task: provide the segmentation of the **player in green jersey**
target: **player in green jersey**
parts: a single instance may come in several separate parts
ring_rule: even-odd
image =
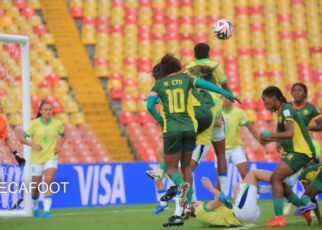
[[[298,171],[303,167],[312,161],[315,155],[315,151],[310,137],[303,121],[296,111],[286,100],[279,88],[272,86],[270,86],[263,91],[262,95],[262,99],[266,108],[273,112],[277,112],[278,117],[277,132],[271,133],[266,131],[261,134],[261,143],[266,144],[272,142],[278,142],[282,145],[284,152],[282,156],[282,160],[277,167],[272,175],[270,180],[272,185],[274,199],[273,200],[276,217],[264,226],[271,227],[286,226],[286,221],[283,215],[283,199],[282,199],[284,191],[283,184],[284,179],[285,179]]]
[[[322,220],[319,209],[318,204],[318,203],[315,197],[319,194],[322,193],[322,164],[320,163],[321,164],[317,164],[310,166],[303,171],[300,176],[299,179],[303,185],[305,189],[305,191],[301,199],[310,199],[316,204],[315,211],[316,216],[320,224],[322,224]],[[304,206],[300,207],[295,211],[295,215],[301,215],[311,210]],[[309,207],[313,210],[314,207]]]
[[[307,101],[308,91],[306,85],[302,83],[296,83],[292,85],[291,93],[294,99],[292,103],[293,107],[297,110],[302,117],[304,122],[307,127],[308,131],[322,131],[322,115],[317,107]]]
[[[302,83],[294,83],[292,86],[291,90],[291,94],[293,97],[292,105],[302,118],[306,126],[309,131],[321,131],[322,129],[322,116],[318,108],[312,104],[308,102],[307,101],[308,91],[306,85]],[[292,205],[290,202],[286,203],[283,209],[284,215],[288,215],[291,211],[292,207]],[[318,142],[313,140],[313,146],[314,144],[317,159],[319,159],[319,156],[320,152],[318,146],[319,148],[319,144]]]
[[[209,59],[209,55],[210,49],[209,45],[205,43],[198,43],[194,48],[195,61],[187,64],[186,67],[187,72],[191,75],[199,78],[203,76],[200,75],[200,71],[195,71],[200,67],[208,67],[212,69],[211,82],[229,91],[229,88],[227,82],[227,78],[220,64],[214,61]],[[212,138],[212,142],[218,162],[217,173],[217,181],[220,181],[215,186],[222,191],[227,195],[228,191],[227,167],[225,153],[225,128],[224,119],[220,113],[220,117],[217,121],[221,120],[213,130]],[[223,101],[221,100],[219,95],[217,95],[217,101],[216,105],[220,110],[222,107]]]
[[[191,203],[192,191],[192,173],[190,163],[192,152],[195,146],[196,139],[197,123],[193,109],[188,106],[188,95],[190,90],[195,87],[202,88],[222,94],[233,101],[236,98],[231,93],[203,80],[193,78],[181,72],[182,68],[180,61],[172,55],[168,54],[160,60],[160,71],[163,77],[155,82],[147,101],[147,107],[152,116],[156,119],[163,128],[164,150],[164,156],[167,174],[175,184],[179,187],[181,192],[180,199],[180,205],[184,207],[187,203]],[[175,215],[170,218],[167,226],[176,225],[182,225],[183,221],[181,217]],[[155,110],[155,104],[159,97],[161,111],[161,115]],[[178,165],[180,161],[183,179],[178,171]]]
[[[58,154],[64,141],[64,128],[61,122],[53,118],[52,117],[52,105],[45,101],[44,100],[40,105],[38,114],[36,119],[31,122],[29,127],[21,133],[19,134],[19,138],[22,143],[32,147],[31,159],[32,175],[32,180],[35,184],[35,188],[32,189],[33,210],[34,216],[36,218],[40,217],[38,206],[38,200],[40,191],[38,189],[39,185],[42,181],[43,176],[48,189],[53,181],[57,170],[58,164],[57,162]],[[52,193],[50,188],[45,191],[44,204],[44,211],[43,218],[51,218],[52,216],[50,212],[52,201]],[[31,137],[31,140],[26,139]]]

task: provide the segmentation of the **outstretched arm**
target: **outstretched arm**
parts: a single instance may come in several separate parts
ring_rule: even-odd
[[[315,121],[315,125],[311,125],[306,128],[310,131],[316,131],[314,132],[318,131],[322,131],[322,116],[321,114],[317,117],[319,118],[314,119]]]
[[[202,177],[201,181],[204,187],[210,192],[214,195],[214,200],[211,201],[207,203],[206,208],[209,210],[213,210],[219,207],[219,206],[223,204],[219,201],[220,191],[218,190],[214,187],[213,186],[210,180],[206,177]]]
[[[155,107],[156,101],[157,103],[157,98],[158,98],[157,94],[151,93],[150,94],[147,100],[147,109],[152,116],[153,116],[155,120],[156,119],[161,126],[163,125],[163,120],[161,116],[157,111]]]
[[[227,99],[232,100],[237,100],[240,104],[240,102],[231,92],[221,88],[216,85],[204,80],[200,79],[196,79],[194,85],[195,83],[195,87],[200,88],[201,88],[218,93],[226,97]]]

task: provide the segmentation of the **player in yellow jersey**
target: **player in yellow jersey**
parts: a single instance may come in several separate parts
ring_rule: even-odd
[[[233,106],[233,105],[229,100],[223,99],[224,101],[222,112],[225,121],[226,143],[226,153],[225,151],[226,156],[227,166],[231,160],[237,168],[243,180],[248,172],[247,160],[240,136],[241,126],[247,127],[250,132],[255,138],[255,139],[259,140],[259,136],[251,124],[245,112],[241,109]]]
[[[229,88],[227,82],[227,78],[220,64],[216,62],[209,59],[209,55],[210,49],[209,45],[205,43],[199,43],[194,47],[195,61],[187,64],[186,67],[187,72],[193,76],[199,78],[200,76],[194,75],[193,71],[195,67],[202,66],[207,66],[212,68],[212,82],[225,89],[229,91]],[[218,173],[219,183],[217,183],[217,188],[220,187],[223,192],[227,195],[228,191],[228,187],[227,168],[225,156],[225,135],[224,120],[221,122],[217,122],[218,126],[213,129],[212,142],[218,162],[218,166],[217,171]],[[218,101],[217,105],[220,109],[222,106],[222,101],[218,94],[217,97]]]
[[[45,182],[49,188],[53,181],[57,170],[57,158],[64,140],[64,128],[61,122],[53,118],[52,107],[48,102],[44,101],[40,104],[38,115],[36,119],[31,122],[29,127],[21,133],[20,132],[19,138],[22,143],[32,147],[31,159],[32,175],[32,180],[35,184],[35,188],[32,189],[33,209],[34,217],[40,217],[38,206],[38,200],[40,191],[38,191],[38,186],[42,180],[42,176],[44,175]],[[43,218],[51,218],[52,216],[50,212],[52,201],[52,193],[50,189],[45,190],[44,205],[44,209]],[[30,140],[26,138],[31,138]]]
[[[259,207],[257,203],[257,191],[258,181],[269,182],[272,172],[267,171],[263,170],[251,170],[247,175],[242,183],[238,183],[234,185],[234,196],[235,204],[233,209],[229,209],[222,204],[218,198],[220,196],[220,192],[215,188],[213,186],[211,182],[208,178],[202,178],[202,182],[205,188],[212,193],[215,197],[215,199],[209,202],[199,203],[196,202],[194,205],[195,213],[199,222],[205,226],[210,227],[218,226],[225,227],[250,226],[248,225],[256,224],[260,216],[260,211]]]

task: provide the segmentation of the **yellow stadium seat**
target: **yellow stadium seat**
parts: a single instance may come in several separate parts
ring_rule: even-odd
[[[67,125],[71,123],[70,118],[69,120],[69,115],[66,113],[59,113],[55,114],[55,119],[56,119],[62,122],[63,125]]]
[[[40,17],[41,16],[35,15],[29,18],[28,19],[27,21],[28,25],[32,26],[32,27],[37,25],[41,25],[42,23],[42,21]]]
[[[180,15],[179,16],[179,11],[178,7],[176,7],[170,6],[172,7],[167,7],[166,10],[166,15],[169,16],[175,16],[179,17]]]
[[[75,125],[81,125],[86,123],[84,113],[80,112],[74,112],[76,113],[71,113],[70,118],[71,123]]]
[[[12,25],[5,27],[0,27],[3,28],[5,33],[12,34],[19,34],[19,30],[17,26],[13,25]]]
[[[140,7],[139,9],[138,16],[139,14],[138,20],[138,24],[141,25],[151,25],[152,23],[152,9],[149,7]]]
[[[4,26],[4,27],[12,25],[13,23],[11,16],[4,16],[0,17],[0,26]]]
[[[124,18],[125,14],[125,11],[123,7],[121,6],[113,6],[111,9],[111,18],[115,17],[119,17]]]
[[[21,113],[12,113],[14,114],[10,114],[8,118],[8,121],[10,125],[14,126],[18,126],[22,125],[22,117]]]
[[[122,111],[127,112],[137,112],[138,110],[137,105],[135,100],[134,99],[132,100],[126,100],[122,101]]]
[[[81,0],[70,0],[70,8],[83,8],[83,1]]]
[[[22,25],[24,26],[20,26],[19,31],[21,34],[25,35],[29,35],[33,33],[33,28],[31,26],[27,25]]]
[[[11,7],[6,10],[6,15],[11,17],[14,18],[18,17],[20,16],[20,12],[18,8],[16,7]]]
[[[186,16],[193,16],[193,14],[194,12],[192,7],[188,6],[182,6],[184,7],[180,7],[180,15],[181,17]]]
[[[96,66],[95,69],[95,75],[100,77],[107,76],[109,72],[109,70],[107,66]]]
[[[83,44],[94,44],[95,42],[96,34],[96,30],[94,25],[83,25],[82,28],[82,40]]]
[[[153,3],[152,4],[153,8],[165,8],[166,6],[166,0],[155,0],[151,2]]]
[[[96,43],[107,43],[105,44],[109,43],[109,35],[105,33],[97,33],[96,36]]]
[[[41,42],[47,45],[54,45],[55,43],[53,35],[49,33],[45,33],[47,34],[44,34],[41,36],[40,37]]]
[[[83,3],[83,8],[84,16],[90,16],[95,17],[96,15],[96,10],[97,6],[96,5],[96,1],[94,0],[85,0]]]
[[[9,8],[14,7],[12,5],[12,1],[10,0],[3,0],[1,1],[0,2],[0,8],[8,9]]]
[[[28,5],[30,8],[39,9],[41,8],[41,5],[39,0],[28,0]]]

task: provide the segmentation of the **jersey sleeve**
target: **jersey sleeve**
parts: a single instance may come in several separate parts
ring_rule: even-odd
[[[220,64],[218,64],[213,71],[213,74],[212,75],[216,82],[220,84],[221,85],[223,85],[227,83],[227,78]]]
[[[63,124],[59,121],[58,122],[58,132],[57,130],[58,134],[58,135],[63,136],[64,136],[64,128]]]
[[[292,105],[288,105],[284,106],[284,107],[282,111],[282,114],[284,118],[284,122],[289,121],[294,121],[295,110],[290,106]]]
[[[7,128],[7,123],[5,119],[5,118],[0,115],[0,139],[4,139],[8,138],[9,134]]]
[[[312,106],[312,119],[314,120],[318,119],[322,117],[322,113],[321,115],[319,108],[315,107],[317,106]]]
[[[157,94],[158,94],[158,87],[156,81],[151,88],[151,92]]]
[[[240,120],[239,125],[241,126],[245,126],[250,123],[250,122],[246,113],[242,110],[240,110]]]
[[[24,130],[23,133],[25,137],[29,137],[33,136],[34,132],[35,123],[36,122],[32,121],[27,129]]]

